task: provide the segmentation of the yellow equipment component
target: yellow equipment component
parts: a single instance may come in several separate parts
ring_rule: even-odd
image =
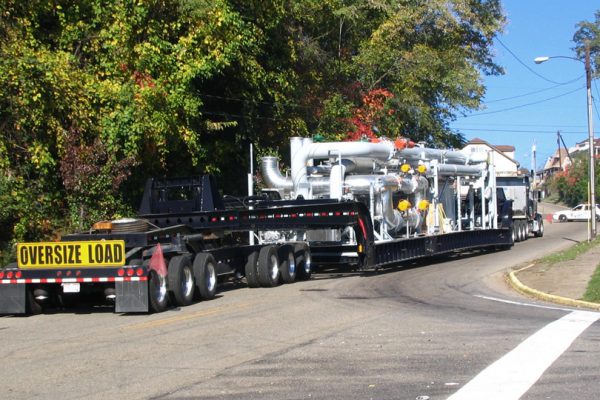
[[[425,173],[427,171],[427,167],[424,165],[420,165],[417,167],[417,171],[421,174]]]
[[[409,172],[411,168],[409,164],[403,164],[400,169],[403,173],[407,173]]]
[[[398,209],[403,212],[407,210],[411,207],[411,203],[407,200],[401,200],[398,204]]]
[[[422,201],[421,199],[417,205],[418,210],[422,211],[426,211],[428,209],[429,205],[429,201],[424,199]]]

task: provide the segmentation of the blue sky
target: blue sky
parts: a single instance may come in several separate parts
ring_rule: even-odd
[[[484,100],[484,109],[459,118],[451,124],[452,128],[463,134],[467,139],[480,138],[494,145],[513,145],[516,149],[515,157],[524,168],[532,168],[531,147],[536,143],[536,168],[541,168],[548,157],[557,150],[557,133],[559,129],[568,148],[587,139],[587,111],[584,63],[559,57],[538,65],[532,61],[539,56],[564,56],[575,57],[573,36],[580,21],[595,21],[594,13],[600,9],[600,0],[504,0],[503,5],[508,21],[504,32],[494,44],[495,61],[505,68],[505,75],[494,77],[483,77],[487,90]],[[591,86],[595,104],[593,124],[595,137],[600,138],[600,82],[597,78]]]

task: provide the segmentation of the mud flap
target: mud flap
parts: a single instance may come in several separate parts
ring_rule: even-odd
[[[115,312],[148,312],[148,281],[122,281],[120,282],[115,282],[116,295]]]
[[[0,314],[22,314],[26,313],[26,284],[22,283],[23,284],[0,284]]]

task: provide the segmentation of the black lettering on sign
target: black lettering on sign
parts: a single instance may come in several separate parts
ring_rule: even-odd
[[[20,249],[20,260],[23,266],[29,264],[28,249],[27,247],[23,246],[21,246]]]
[[[95,252],[94,252],[97,264],[98,263],[103,263],[104,261],[104,246],[101,244],[96,244],[95,247]]]
[[[60,245],[57,245],[55,248],[54,261],[56,264],[60,264],[63,263],[63,252],[64,246]]]
[[[53,264],[53,246],[45,246],[44,249],[45,263],[48,264]]]
[[[104,262],[107,263],[113,263],[114,261],[112,251],[112,246],[109,244],[108,243],[105,247],[105,258]]]
[[[122,263],[124,262],[123,257],[123,251],[122,246],[118,245],[120,244],[115,244],[114,262],[117,263]]]
[[[78,264],[82,264],[81,255],[81,247],[79,246],[72,246],[75,247],[75,263]]]

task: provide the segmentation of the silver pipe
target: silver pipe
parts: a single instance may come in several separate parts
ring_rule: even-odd
[[[293,189],[293,185],[291,179],[282,175],[279,169],[278,165],[278,161],[277,157],[270,156],[262,157],[262,163],[261,168],[262,174],[266,184],[270,188],[283,189],[284,191],[289,193]]]

